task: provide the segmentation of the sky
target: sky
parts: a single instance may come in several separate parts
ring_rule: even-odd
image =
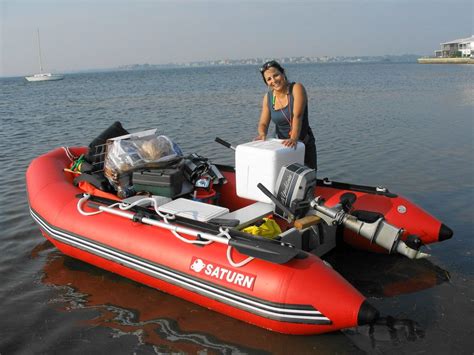
[[[255,0],[251,1],[155,0],[0,0],[0,76],[19,76],[39,72],[36,30],[40,30],[43,65],[46,71],[62,73],[82,70],[114,68],[125,64],[160,64],[223,59],[274,58],[297,56],[345,56],[417,54],[432,55],[442,42],[473,35],[473,0],[343,0],[283,1]]]

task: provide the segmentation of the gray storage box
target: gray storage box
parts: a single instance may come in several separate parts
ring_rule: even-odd
[[[132,179],[133,185],[136,191],[146,191],[151,193],[154,195],[163,196],[173,198],[181,193],[183,184],[183,172],[179,169],[151,169],[149,170],[135,171],[132,175]]]

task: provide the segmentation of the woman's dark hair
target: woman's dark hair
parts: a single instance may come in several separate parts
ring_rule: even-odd
[[[284,69],[277,61],[273,60],[270,61],[266,62],[261,66],[260,71],[261,74],[264,82],[265,82],[266,85],[266,82],[264,74],[265,71],[272,67],[276,69],[282,73],[285,77],[286,78],[285,70]]]

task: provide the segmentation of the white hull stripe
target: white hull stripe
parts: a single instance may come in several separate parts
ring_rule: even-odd
[[[53,238],[61,242],[122,265],[169,283],[218,301],[266,318],[284,322],[326,325],[332,324],[331,320],[326,317],[320,312],[309,305],[294,305],[274,303],[253,297],[209,283],[189,275],[137,257],[98,243],[78,235],[51,226],[30,208],[31,215],[44,231]]]

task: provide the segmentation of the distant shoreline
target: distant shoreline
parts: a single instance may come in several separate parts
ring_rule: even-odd
[[[417,60],[419,64],[474,64],[474,59],[468,58],[418,58],[418,60]]]
[[[142,70],[166,68],[210,67],[223,66],[229,66],[250,65],[259,66],[267,61],[275,59],[283,65],[294,64],[323,64],[346,63],[350,64],[359,63],[415,63],[421,55],[407,54],[405,55],[364,56],[333,56],[311,57],[294,57],[272,58],[258,58],[236,59],[211,60],[205,61],[196,61],[183,63],[151,64],[146,63],[140,64],[136,63],[132,64],[122,65],[116,68],[118,70]]]
[[[74,74],[109,72],[120,71],[149,70],[212,67],[241,66],[252,66],[259,67],[266,61],[274,59],[285,65],[331,64],[373,64],[377,63],[384,64],[416,64],[421,55],[407,54],[405,55],[365,56],[332,57],[328,56],[320,57],[295,57],[273,58],[262,58],[240,59],[218,60],[200,61],[181,63],[151,64],[146,63],[140,64],[129,64],[108,68],[90,68],[74,70],[62,70],[61,73],[69,75]],[[24,77],[25,75],[22,74],[18,75],[12,75],[0,76],[1,79]]]

